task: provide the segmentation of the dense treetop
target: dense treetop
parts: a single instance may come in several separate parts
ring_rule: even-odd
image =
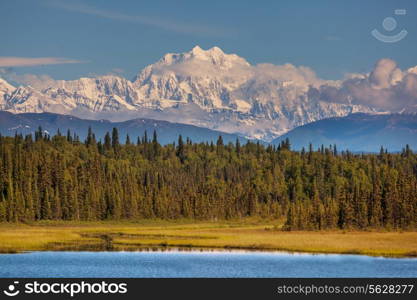
[[[201,143],[196,145],[190,140],[180,136],[177,143],[161,146],[155,133],[150,136],[146,135],[134,142],[128,137],[120,137],[116,129],[106,135],[103,142],[97,141],[91,129],[85,141],[81,141],[70,132],[50,137],[40,129],[33,136],[0,137],[0,222],[22,222],[40,220],[90,220],[156,218],[172,219],[179,218],[189,218],[214,220],[256,216],[284,221],[286,230],[305,229],[313,230],[337,228],[349,229],[384,228],[415,229],[417,224],[417,156],[406,146],[402,153],[392,154],[382,148],[380,154],[354,154],[347,151],[339,153],[335,146],[304,150],[297,152],[290,150],[290,142],[286,140],[276,147],[250,142],[242,146],[239,142],[225,145],[220,136],[216,144]]]

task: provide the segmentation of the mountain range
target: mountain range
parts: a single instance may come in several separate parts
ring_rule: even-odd
[[[382,146],[392,152],[401,151],[407,144],[413,149],[417,149],[417,114],[371,114],[357,113],[342,117],[330,118],[318,121],[298,127],[278,138],[273,141],[273,144],[277,145],[282,141],[288,138],[293,149],[299,150],[303,148],[308,149],[310,142],[315,150],[322,145],[327,146],[335,144],[339,150],[345,150],[365,152],[378,152]]]
[[[105,134],[114,128],[118,129],[121,142],[125,142],[127,133],[134,144],[139,136],[142,138],[146,130],[149,139],[151,139],[154,130],[157,132],[158,140],[161,144],[166,144],[176,142],[180,134],[184,139],[189,138],[194,142],[212,142],[216,143],[217,139],[221,135],[225,143],[235,143],[238,138],[242,144],[246,143],[246,139],[235,135],[198,127],[191,125],[181,124],[164,121],[145,119],[136,119],[120,122],[111,122],[107,120],[90,120],[82,119],[68,115],[62,115],[51,113],[31,113],[15,114],[8,112],[0,111],[0,134],[8,136],[12,136],[17,133],[28,134],[34,134],[40,126],[44,132],[51,135],[55,135],[59,129],[61,133],[65,135],[69,129],[72,134],[76,133],[82,142],[86,137],[88,132],[88,128],[91,128],[97,139],[103,139]]]
[[[161,120],[198,126],[233,134],[248,138],[270,141],[298,126],[326,118],[346,115],[357,112],[375,112],[374,108],[360,104],[332,102],[322,99],[310,91],[322,86],[340,88],[341,82],[320,79],[308,68],[295,66],[288,64],[277,66],[269,64],[252,65],[243,58],[233,54],[227,54],[217,47],[205,50],[197,46],[187,53],[168,53],[155,63],[144,68],[131,81],[119,76],[110,75],[74,80],[49,80],[36,85],[14,86],[0,78],[0,110],[16,113],[37,113],[48,112],[71,115],[82,118],[101,120],[122,121],[140,118]]]
[[[336,144],[339,150],[348,150],[356,152],[378,152],[382,146],[392,152],[401,151],[407,144],[413,149],[417,149],[417,114],[398,113],[394,114],[376,114],[357,113],[342,117],[328,118],[300,126],[273,140],[270,144],[277,145],[288,138],[291,144],[291,148],[295,150],[308,149],[310,142],[316,150],[322,145],[327,146]],[[15,114],[0,110],[0,134],[12,136],[16,133],[33,134],[40,126],[47,134],[54,135],[59,129],[63,135],[69,130],[79,136],[81,140],[85,140],[89,127],[93,130],[97,139],[103,139],[106,132],[111,132],[114,127],[118,128],[121,141],[125,142],[126,135],[128,134],[132,142],[136,142],[137,138],[143,136],[146,131],[150,139],[155,129],[158,136],[158,141],[162,144],[176,142],[180,133],[184,138],[189,138],[194,142],[216,142],[221,134],[225,143],[235,142],[238,138],[242,145],[247,142],[245,138],[235,135],[196,126],[165,121],[139,118],[120,122],[113,122],[106,120],[87,120],[68,115],[62,115],[51,113],[31,113]]]

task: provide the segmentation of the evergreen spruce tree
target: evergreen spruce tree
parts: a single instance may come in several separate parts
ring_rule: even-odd
[[[104,150],[109,151],[112,147],[112,141],[109,133],[108,131],[105,135],[104,140]]]
[[[186,157],[185,156],[185,151],[184,144],[182,139],[182,135],[179,135],[178,142],[177,150],[176,154],[179,159],[180,159],[181,163],[184,163]]]

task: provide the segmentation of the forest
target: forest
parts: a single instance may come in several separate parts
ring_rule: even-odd
[[[169,219],[222,220],[256,217],[281,221],[283,230],[372,229],[413,230],[417,228],[417,155],[407,146],[399,153],[390,153],[384,148],[377,154],[360,154],[337,150],[336,145],[323,146],[318,149],[310,148],[292,152],[289,139],[276,146],[252,142],[224,144],[220,135],[216,143],[194,143],[189,139],[180,136],[176,142],[163,146],[159,144],[156,131],[150,136],[146,133],[136,141],[131,141],[129,136],[119,137],[116,127],[101,140],[97,140],[91,128],[85,141],[80,141],[76,134],[70,132],[49,136],[40,127],[34,135],[8,137],[0,136],[0,222],[30,222],[42,220],[96,221],[101,220]]]

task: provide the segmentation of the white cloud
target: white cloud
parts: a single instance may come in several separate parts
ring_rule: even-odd
[[[343,80],[335,81],[320,79],[311,68],[289,64],[280,65],[266,64],[251,65],[243,59],[233,55],[227,55],[215,49],[210,52],[204,53],[197,49],[192,53],[177,57],[183,54],[168,54],[159,62],[144,69],[145,75],[152,70],[153,74],[170,76],[174,73],[183,77],[191,76],[216,78],[229,89],[240,99],[244,99],[245,95],[266,103],[274,99],[279,102],[282,96],[291,99],[304,97],[313,101],[318,100],[334,103],[354,104],[367,106],[380,111],[387,111],[396,112],[405,110],[410,111],[417,109],[417,67],[402,71],[393,60],[385,58],[378,61],[372,71],[366,74],[348,74]],[[55,80],[46,75],[34,75],[30,74],[18,75],[10,71],[10,64],[5,68],[0,68],[0,74],[7,79],[41,90],[54,85]],[[282,95],[281,85],[290,86]],[[109,74],[120,73],[124,70],[114,69]],[[97,74],[90,74],[91,78]]]
[[[49,57],[32,58],[24,57],[8,57],[2,56],[4,57],[0,57],[0,67],[6,68],[15,67],[23,67],[32,66],[45,65],[64,64],[81,63],[83,62],[78,60],[65,58]]]
[[[340,87],[333,87],[325,84],[317,88],[311,88],[309,92],[310,97],[329,102],[348,103],[365,105],[383,111],[391,111],[396,112],[415,108],[417,105],[417,74],[413,73],[413,68],[403,72],[399,69],[395,61],[386,58],[378,61],[371,73],[360,76],[352,76],[341,83]]]
[[[0,68],[0,77],[7,81],[12,83],[26,86],[27,85],[32,87],[38,90],[41,90],[53,86],[56,80],[48,75],[43,74],[39,75],[31,74],[16,74],[12,69],[6,68]]]
[[[56,81],[53,78],[48,75],[23,74],[24,75],[22,75],[13,74],[9,77],[14,81],[24,85],[28,85],[38,90],[42,90],[46,88],[50,87],[54,85]]]
[[[316,74],[311,68],[303,66],[298,66],[298,67],[288,63],[283,65],[277,65],[269,64],[263,63],[265,64],[259,64],[253,67],[253,74],[257,81],[274,80],[284,82],[290,82],[297,86],[303,87],[314,86],[319,86],[327,82],[327,81],[318,78]]]
[[[377,89],[388,88],[392,85],[402,80],[402,72],[397,66],[396,62],[390,59],[380,59],[377,63],[374,69],[369,76],[369,81],[373,88]]]
[[[244,59],[234,54],[225,54],[220,50],[210,49],[206,51],[193,49],[191,53],[181,54],[171,53],[166,55],[157,63],[152,65],[152,72],[159,75],[173,73],[184,76],[190,76],[218,78],[224,81],[230,81],[243,83],[248,80],[254,80],[259,83],[264,83],[273,81],[280,82],[290,82],[295,85],[300,87],[307,88],[310,86],[319,86],[326,83],[331,85],[334,81],[321,80],[311,68],[304,66],[296,66],[289,63],[281,65],[276,65],[268,63],[262,63],[255,65],[251,65]]]

